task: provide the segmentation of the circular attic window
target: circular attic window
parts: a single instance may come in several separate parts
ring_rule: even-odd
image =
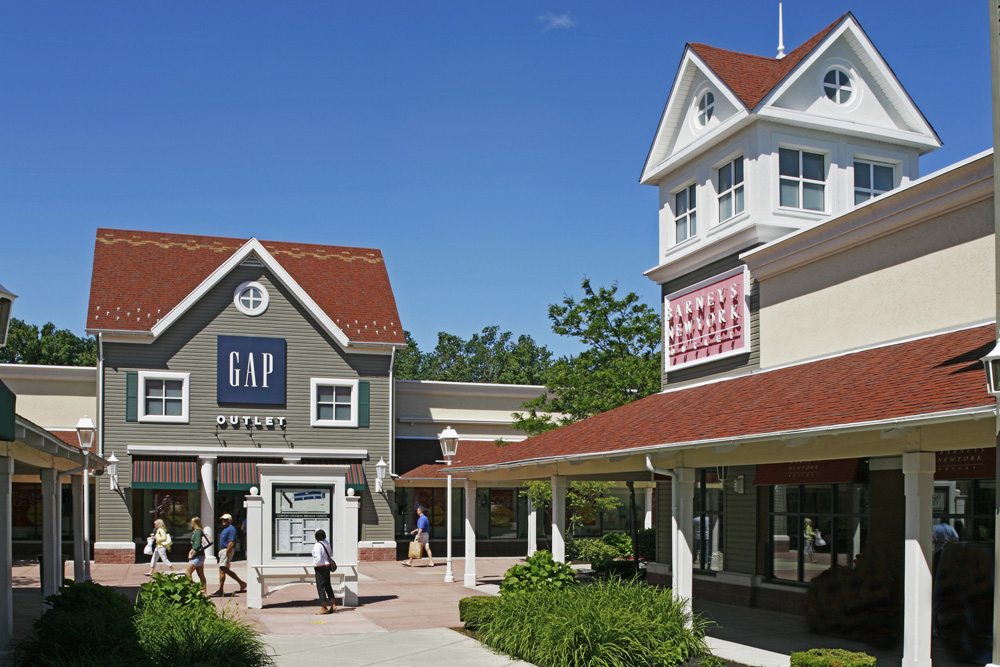
[[[838,104],[845,104],[850,100],[853,91],[851,78],[847,71],[839,67],[834,67],[827,71],[824,77],[824,82],[823,86],[826,95],[829,99]]]
[[[269,294],[265,287],[256,281],[251,281],[241,284],[236,290],[234,296],[234,304],[239,311],[248,316],[256,316],[265,312],[269,303]]]
[[[698,104],[697,122],[700,127],[705,127],[714,115],[714,94],[710,91],[705,91],[699,99]]]

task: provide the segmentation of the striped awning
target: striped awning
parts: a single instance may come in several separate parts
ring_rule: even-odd
[[[199,489],[197,459],[188,457],[151,457],[133,456],[132,461],[132,488],[145,489],[180,489],[195,490]]]
[[[221,491],[248,491],[251,487],[260,485],[260,477],[256,465],[260,463],[276,463],[281,459],[267,458],[219,458],[217,465],[217,489]]]
[[[317,458],[303,458],[301,462],[304,465],[345,465],[349,466],[347,473],[347,487],[355,489],[357,491],[364,491],[366,488],[366,484],[364,472],[364,461],[357,459],[339,459]]]

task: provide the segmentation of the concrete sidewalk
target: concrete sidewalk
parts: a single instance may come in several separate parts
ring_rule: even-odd
[[[530,667],[530,663],[515,660],[494,653],[475,640],[446,628],[431,628],[418,630],[403,630],[379,633],[341,634],[303,637],[299,635],[267,635],[263,637],[276,653],[275,663],[280,667],[317,667],[321,666],[350,667],[377,666],[411,667],[415,665],[432,665],[436,667]]]

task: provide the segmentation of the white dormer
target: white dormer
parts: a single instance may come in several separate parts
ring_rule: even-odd
[[[687,45],[639,181],[659,188],[659,246],[657,264],[645,274],[662,285],[702,265],[821,222],[918,177],[919,156],[940,146],[940,140],[855,19],[849,12],[781,60],[732,52],[700,44]]]

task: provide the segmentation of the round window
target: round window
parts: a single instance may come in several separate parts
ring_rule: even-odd
[[[239,311],[249,316],[256,316],[261,314],[266,311],[269,303],[269,294],[265,287],[259,283],[251,280],[240,285],[235,292],[234,297],[234,304]]]
[[[698,102],[698,109],[697,120],[699,125],[703,127],[706,126],[713,116],[714,112],[714,94],[707,90],[700,98]]]
[[[851,78],[847,71],[838,67],[829,69],[824,77],[824,90],[827,97],[834,102],[838,104],[846,104],[849,100],[853,92]]]

